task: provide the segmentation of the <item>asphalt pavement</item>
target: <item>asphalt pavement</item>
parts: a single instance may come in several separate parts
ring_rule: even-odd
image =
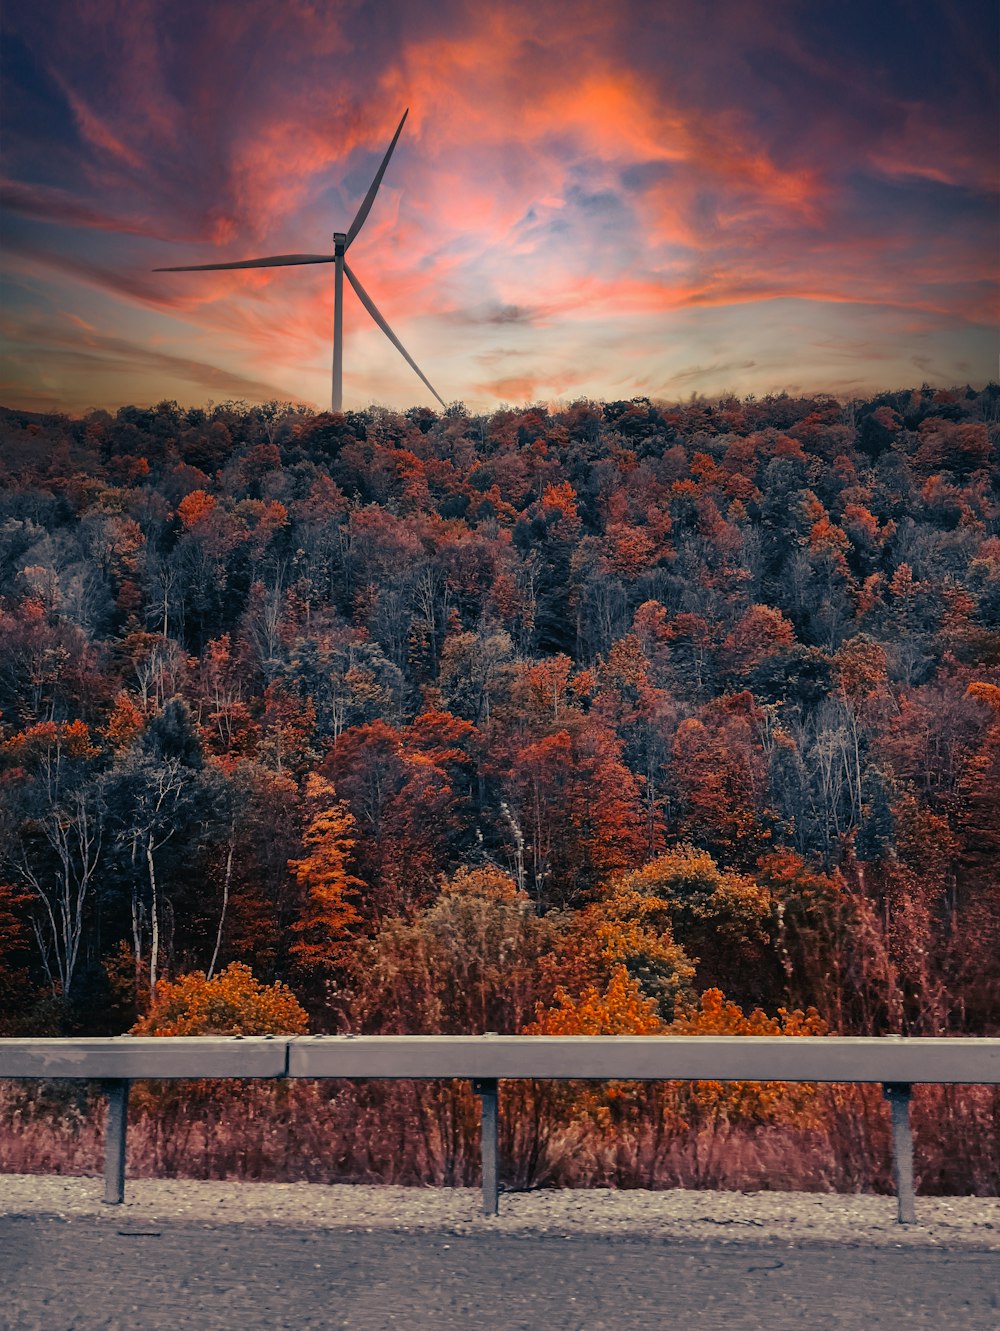
[[[479,1233],[299,1230],[286,1225],[202,1224],[171,1220],[145,1221],[125,1215],[98,1225],[86,1217],[0,1215],[0,1316],[5,1331],[308,1331],[366,1331],[403,1326],[409,1331],[653,1331],[661,1327],[677,1331],[788,1331],[814,1327],[838,1331],[917,1328],[939,1331],[997,1331],[1000,1326],[1000,1257],[997,1252],[935,1248],[758,1244],[692,1244],[663,1239],[581,1234],[540,1236]]]

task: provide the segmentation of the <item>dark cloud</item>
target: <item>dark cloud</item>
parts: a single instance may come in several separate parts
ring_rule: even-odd
[[[517,326],[529,327],[538,323],[544,318],[544,312],[537,308],[494,302],[475,307],[454,309],[449,312],[448,317],[449,322],[490,327]]]
[[[8,255],[15,257],[24,265],[44,269],[83,282],[104,292],[122,296],[139,303],[156,308],[184,308],[192,302],[176,286],[172,287],[161,278],[137,273],[124,263],[120,269],[92,260],[85,256],[63,252],[23,239],[11,239],[6,246]]]
[[[48,376],[60,370],[102,376],[118,373],[126,377],[161,373],[218,396],[251,400],[265,400],[288,396],[267,381],[242,375],[194,358],[179,356],[138,345],[125,339],[104,336],[89,328],[67,327],[64,320],[63,326],[54,323],[43,327],[13,328],[9,325],[1,331],[8,337],[15,337],[27,355],[41,357]]]
[[[739,362],[717,363],[706,366],[691,366],[672,373],[664,382],[664,387],[682,384],[687,382],[708,379],[714,382],[725,382],[725,376],[738,371],[742,372],[754,368],[758,362],[752,359]]]
[[[485,319],[487,323],[495,325],[518,324],[533,324],[536,320],[538,314],[535,310],[516,305],[499,305],[491,309],[487,314]]]
[[[89,204],[68,189],[25,182],[2,180],[0,184],[0,207],[33,218],[66,226],[77,226],[124,234],[147,235],[159,235],[159,227],[148,218],[128,217],[102,210]]]

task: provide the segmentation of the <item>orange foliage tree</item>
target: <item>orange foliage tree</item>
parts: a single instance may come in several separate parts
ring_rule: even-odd
[[[242,963],[234,962],[211,980],[199,971],[178,977],[175,981],[161,980],[149,1011],[133,1026],[131,1034],[156,1036],[304,1034],[309,1030],[307,1014],[291,990],[281,982],[265,985],[256,980],[250,968]]]
[[[291,924],[297,938],[289,950],[299,968],[313,975],[329,974],[342,962],[349,937],[362,918],[352,901],[365,886],[364,881],[347,871],[355,841],[355,821],[346,805],[337,799],[333,785],[312,772],[307,779],[306,793],[317,809],[310,821],[304,837],[307,854],[301,859],[290,861],[289,865],[305,896],[298,918]]]
[[[562,986],[555,991],[555,1006],[545,1009],[540,1003],[536,1012],[536,1019],[525,1027],[522,1033],[528,1035],[646,1035],[662,1033],[663,1027],[655,1001],[645,996],[638,983],[628,972],[623,964],[614,967],[607,985],[602,992],[596,985],[589,985],[580,996],[575,998]]]
[[[209,980],[201,970],[157,983],[156,995],[147,1013],[132,1027],[132,1035],[171,1036],[203,1036],[302,1035],[308,1033],[308,1016],[293,992],[280,982],[261,984],[247,965],[236,961]],[[140,1082],[133,1087],[131,1108],[139,1119],[147,1115],[167,1137],[178,1123],[204,1114],[211,1120],[228,1104],[239,1104],[241,1114],[267,1117],[282,1112],[290,1094],[287,1083],[231,1080],[220,1082],[200,1079],[189,1082]]]
[[[663,1176],[670,1153],[688,1158],[683,1175],[697,1186],[716,1186],[726,1170],[724,1147],[735,1129],[750,1133],[774,1125],[795,1128],[815,1127],[823,1112],[814,1086],[806,1084],[698,1081],[661,1083],[617,1082],[596,1088],[586,1083],[564,1083],[556,1092],[537,1088],[529,1098],[534,1108],[574,1125],[579,1146],[599,1158],[612,1158],[615,1169],[642,1187]],[[537,1005],[535,1021],[523,1029],[525,1034],[572,1035],[721,1036],[812,1036],[825,1034],[825,1027],[815,1011],[781,1011],[773,1018],[756,1008],[748,1016],[717,989],[709,989],[666,1025],[625,966],[617,966],[603,991],[592,984],[576,999],[563,988],[557,989],[553,1006]]]
[[[816,1087],[808,1083],[696,1081],[678,1084],[678,1095],[684,1120],[692,1127],[709,1120],[723,1120],[729,1125],[775,1122],[804,1124],[811,1120],[816,1104]],[[803,1037],[825,1035],[826,1026],[813,1008],[807,1011],[779,1009],[778,1017],[770,1017],[757,1007],[747,1016],[738,1005],[727,1001],[721,991],[713,988],[703,992],[698,1003],[679,1015],[668,1029],[667,1034],[691,1036],[773,1036]]]
[[[661,1018],[669,1021],[679,999],[690,998],[695,967],[682,946],[674,939],[672,915],[673,902],[659,894],[654,887],[643,891],[634,886],[635,873],[615,878],[599,900],[574,913],[566,929],[564,942],[548,965],[560,978],[563,988],[576,993],[610,984],[621,967],[636,984],[645,999],[653,1002]]]

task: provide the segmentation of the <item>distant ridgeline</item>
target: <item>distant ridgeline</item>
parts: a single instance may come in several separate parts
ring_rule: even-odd
[[[1000,1009],[1000,497],[997,468],[1000,386],[901,392],[858,403],[779,397],[664,406],[640,399],[469,415],[464,408],[322,414],[279,404],[121,410],[83,418],[0,412],[0,1030],[5,1033],[233,1028],[291,1022],[296,1029],[410,1030],[988,1032]]]

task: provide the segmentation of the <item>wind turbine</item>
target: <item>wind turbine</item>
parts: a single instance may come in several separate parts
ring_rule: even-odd
[[[356,238],[368,216],[408,114],[407,107],[368,191],[346,233],[333,233],[334,251],[333,255],[295,254],[270,256],[234,262],[158,268],[154,272],[181,272],[257,268],[327,263],[335,263],[334,332],[332,374],[332,410],[339,413],[342,409],[343,317],[343,278],[345,273],[361,302],[376,323],[443,407],[445,403],[396,336],[346,261],[346,251]]]

